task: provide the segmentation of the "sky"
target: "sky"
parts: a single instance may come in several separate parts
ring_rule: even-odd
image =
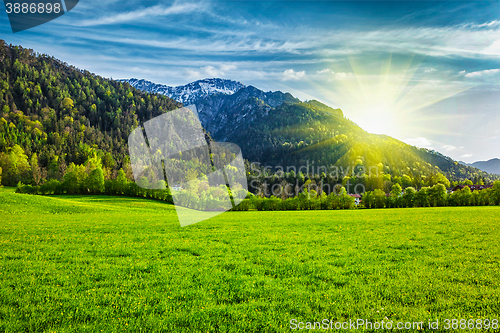
[[[43,25],[22,32],[12,33],[5,11],[0,11],[0,38],[11,44],[20,45],[55,57],[75,66],[109,78],[138,78],[172,86],[185,84],[199,79],[217,77],[235,80],[268,91],[282,90],[304,100],[315,99],[343,110],[345,115],[369,132],[389,135],[410,144],[434,150],[460,161],[471,162],[500,157],[500,1],[176,1],[80,0],[79,4],[64,16]]]

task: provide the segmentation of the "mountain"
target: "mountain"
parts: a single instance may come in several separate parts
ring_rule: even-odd
[[[252,86],[248,86],[243,88],[231,95],[217,94],[213,94],[195,101],[201,123],[214,139],[220,141],[228,141],[234,131],[240,130],[241,126],[245,124],[258,124],[264,119],[269,116],[269,112],[275,108],[285,103],[299,103],[300,101],[288,93],[276,92],[264,92]]]
[[[201,123],[214,140],[232,142],[238,144],[247,160],[271,167],[275,169],[293,167],[297,170],[302,166],[313,164],[316,170],[321,167],[328,169],[334,167],[351,168],[364,166],[367,171],[371,167],[383,174],[401,178],[405,175],[424,183],[426,178],[441,172],[453,180],[482,178],[491,179],[487,174],[469,166],[465,166],[437,152],[414,147],[387,136],[370,134],[346,118],[341,109],[333,109],[317,101],[302,102],[288,93],[277,92],[264,92],[252,86],[243,86],[232,94],[217,92],[198,94],[197,82],[178,88],[191,97],[189,101],[197,106]],[[148,90],[156,86],[152,84],[133,86],[150,91],[159,92],[159,90]],[[221,79],[207,79],[202,82],[235,82]]]
[[[153,93],[163,94],[185,105],[190,105],[202,98],[215,94],[220,94],[231,95],[245,87],[242,83],[230,80],[216,78],[200,80],[193,82],[183,86],[177,86],[175,87],[152,83],[152,82],[141,79],[136,79],[119,80],[122,82],[126,82],[138,89]]]
[[[496,158],[486,161],[478,161],[468,165],[471,166],[481,170],[489,173],[494,174],[500,175],[500,159]]]

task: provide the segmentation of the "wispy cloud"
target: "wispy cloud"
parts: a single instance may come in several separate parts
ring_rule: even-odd
[[[467,28],[478,29],[485,28],[500,27],[500,20],[493,20],[493,21],[480,24],[470,23],[463,24],[462,27]]]
[[[183,14],[194,12],[202,12],[207,9],[207,5],[204,3],[174,3],[172,6],[166,7],[162,5],[158,5],[151,7],[139,9],[123,13],[121,13],[109,16],[104,16],[96,19],[84,20],[76,23],[77,26],[94,26],[105,25],[118,24],[135,21],[134,22],[140,21],[146,18],[149,19],[155,17]]]
[[[413,26],[404,28],[392,26],[368,26],[356,29],[341,28],[333,34],[330,26],[314,26],[314,24],[302,24],[292,25],[287,22],[280,24],[270,24],[265,20],[254,18],[234,18],[228,21],[208,2],[175,2],[171,6],[159,5],[84,20],[60,21],[70,25],[82,27],[107,25],[127,23],[138,28],[147,25],[156,27],[151,31],[141,31],[141,38],[135,38],[134,34],[124,35],[117,35],[115,31],[105,34],[99,29],[85,31],[87,40],[106,41],[136,46],[140,45],[160,49],[176,49],[207,54],[237,52],[255,52],[263,54],[277,54],[296,55],[302,58],[324,57],[341,58],[348,55],[388,52],[407,54],[418,54],[436,57],[497,58],[500,53],[500,20],[477,25],[467,24],[447,26],[419,27]],[[203,13],[202,22],[193,23],[193,17],[189,15],[177,15]],[[168,32],[180,28],[183,33],[176,35]],[[165,16],[172,16],[169,20],[157,19]],[[82,30],[71,32],[76,34]]]
[[[500,69],[491,69],[489,70],[477,71],[469,73],[466,74],[465,77],[471,78],[484,76],[491,75],[495,74],[500,73]]]
[[[453,151],[457,148],[455,146],[449,145],[444,145],[443,148],[444,150],[450,152],[448,151]]]
[[[473,156],[473,154],[464,154],[459,157],[463,158],[469,158]]]
[[[358,47],[362,50],[381,50],[389,48],[395,51],[397,50],[406,53],[410,52],[432,56],[443,57],[458,56],[470,58],[483,57],[498,57],[500,49],[500,25],[496,24],[487,25],[481,29],[476,29],[466,26],[430,27],[416,27],[405,29],[380,29],[362,33],[356,33],[346,36],[346,45],[349,47]]]

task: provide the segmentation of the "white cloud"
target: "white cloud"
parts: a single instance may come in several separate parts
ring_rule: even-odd
[[[472,78],[476,77],[480,77],[484,76],[491,75],[498,73],[500,73],[500,69],[489,69],[491,70],[478,71],[469,73],[465,75],[465,77]]]
[[[206,67],[202,67],[197,70],[189,69],[186,70],[187,75],[191,78],[195,79],[202,78],[210,78],[219,77],[223,75],[224,73],[220,70],[216,68],[213,66],[204,66]]]
[[[335,74],[333,70],[326,68],[318,71],[316,72],[319,74]]]
[[[93,26],[115,24],[141,20],[145,18],[149,19],[153,17],[166,16],[180,14],[184,14],[192,12],[202,12],[206,10],[206,5],[201,3],[175,3],[169,7],[158,5],[155,6],[118,14],[112,16],[102,17],[95,19],[85,20],[76,24],[79,26]]]
[[[404,140],[406,143],[414,146],[425,148],[432,149],[432,142],[426,138],[422,137],[419,137],[415,138],[411,138]]]
[[[463,158],[469,158],[473,156],[472,154],[464,154],[459,157]]]
[[[220,65],[220,67],[221,71],[225,71],[223,72],[234,70],[238,67],[237,66],[232,64],[224,64]]]
[[[305,71],[302,71],[296,72],[292,69],[287,69],[289,70],[285,70],[283,74],[283,79],[284,81],[293,80],[298,80],[305,76]]]
[[[334,72],[333,70],[326,68],[316,72],[317,74],[322,75],[328,75],[329,79],[333,79],[331,78],[338,80],[347,79],[345,78],[353,77],[353,74],[351,73],[339,72]]]
[[[211,78],[223,77],[228,72],[236,69],[237,66],[230,64],[222,64],[218,66],[212,66],[210,65],[202,67],[198,69],[187,69],[186,72],[187,76],[192,79]]]
[[[444,145],[443,148],[445,151],[452,151],[456,149],[456,147],[451,145]]]

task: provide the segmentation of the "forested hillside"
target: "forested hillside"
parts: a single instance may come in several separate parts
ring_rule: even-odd
[[[259,118],[247,117],[252,121],[237,121],[227,126],[223,136],[220,130],[213,135],[214,140],[222,140],[236,143],[241,146],[244,157],[251,161],[259,161],[261,165],[273,167],[281,166],[285,171],[290,168],[304,171],[307,165],[310,171],[318,174],[322,172],[329,173],[336,170],[342,171],[337,175],[341,178],[356,176],[361,176],[363,184],[368,185],[370,175],[376,175],[378,179],[372,179],[369,189],[382,188],[383,179],[388,180],[391,185],[395,181],[404,186],[413,186],[418,187],[433,184],[431,180],[444,175],[452,181],[463,182],[467,179],[476,183],[490,183],[499,177],[459,163],[434,151],[414,147],[388,136],[368,133],[344,116],[341,110],[330,108],[316,101],[290,103],[286,102],[274,108],[255,101],[253,105],[266,115]],[[351,183],[357,183],[361,180],[352,179]],[[232,117],[236,111],[228,112]]]
[[[130,132],[142,122],[181,105],[165,96],[147,93],[138,90],[127,84],[103,78],[87,71],[78,69],[47,55],[36,54],[34,51],[17,46],[9,46],[0,40],[0,154],[0,165],[3,165],[3,185],[15,185],[20,179],[28,183],[33,177],[30,163],[35,153],[43,177],[62,179],[66,168],[70,163],[83,164],[95,155],[102,161],[104,171],[112,174],[122,167],[126,167],[128,156],[127,139]],[[23,149],[10,150],[17,145]]]

